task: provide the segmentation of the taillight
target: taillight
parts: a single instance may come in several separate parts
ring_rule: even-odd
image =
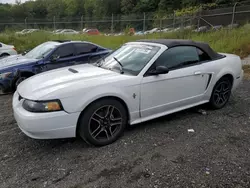
[[[12,49],[16,51],[16,48],[15,47]]]

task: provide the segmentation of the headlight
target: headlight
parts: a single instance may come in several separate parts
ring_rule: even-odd
[[[2,79],[6,78],[12,74],[12,72],[8,72],[0,74],[0,79]]]
[[[28,111],[31,112],[41,113],[44,112],[52,112],[64,110],[63,109],[61,102],[59,100],[47,101],[33,101],[25,99],[23,103],[23,108]]]

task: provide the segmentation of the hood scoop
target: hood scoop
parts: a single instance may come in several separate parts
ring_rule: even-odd
[[[77,70],[70,68],[68,70],[73,73],[79,73]]]

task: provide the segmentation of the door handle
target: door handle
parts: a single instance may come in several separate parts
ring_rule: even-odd
[[[194,75],[201,75],[203,73],[199,71],[196,72],[194,72]]]

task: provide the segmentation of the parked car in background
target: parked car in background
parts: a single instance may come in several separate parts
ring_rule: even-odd
[[[85,31],[86,34],[91,35],[100,35],[100,33],[98,29],[89,29]]]
[[[21,35],[29,34],[40,30],[38,29],[25,29],[20,32],[16,32],[16,34]]]
[[[61,34],[65,35],[69,34],[70,35],[79,34],[79,32],[72,29],[63,29],[63,30],[56,33],[54,34]]]
[[[192,31],[200,33],[201,32],[206,32],[210,30],[211,29],[207,26],[202,26]]]
[[[145,30],[145,34],[150,34],[160,32],[160,29],[158,28],[153,28],[153,29],[146,31]]]
[[[62,31],[64,29],[58,29],[51,32],[54,33],[54,34]]]
[[[0,42],[0,59],[11,55],[16,55],[17,53],[17,52],[14,46],[12,45],[7,45],[5,44]]]
[[[223,108],[228,102],[232,91],[238,87],[243,77],[243,72],[240,57],[230,54],[221,54],[212,50],[208,44],[186,40],[142,40],[126,44],[105,58],[94,64],[81,65],[68,68],[63,68],[32,77],[20,84],[13,98],[13,105],[14,115],[21,130],[30,137],[38,139],[49,139],[73,137],[80,136],[89,143],[99,146],[110,144],[119,138],[128,124],[133,125],[206,103],[215,109]]]
[[[21,35],[26,33],[31,29],[25,29],[23,30],[15,33],[17,34],[21,34]]]
[[[85,28],[82,30],[83,33],[87,31],[89,29]]]
[[[221,25],[216,25],[214,26],[213,26],[212,30],[215,31],[223,29],[223,26]]]
[[[142,31],[137,31],[137,33],[136,31],[134,35],[138,35],[136,36],[140,35],[138,36],[143,35],[144,35],[144,32]]]
[[[36,47],[25,55],[21,55],[11,56],[0,60],[0,88],[1,92],[9,92],[14,91],[19,84],[24,80],[36,74],[55,69],[67,66],[86,63],[90,63],[94,62],[99,59],[111,52],[111,50],[105,48],[95,44],[87,42],[75,41],[50,41],[42,44]]]
[[[31,29],[25,34],[28,34],[40,31],[39,29]]]

